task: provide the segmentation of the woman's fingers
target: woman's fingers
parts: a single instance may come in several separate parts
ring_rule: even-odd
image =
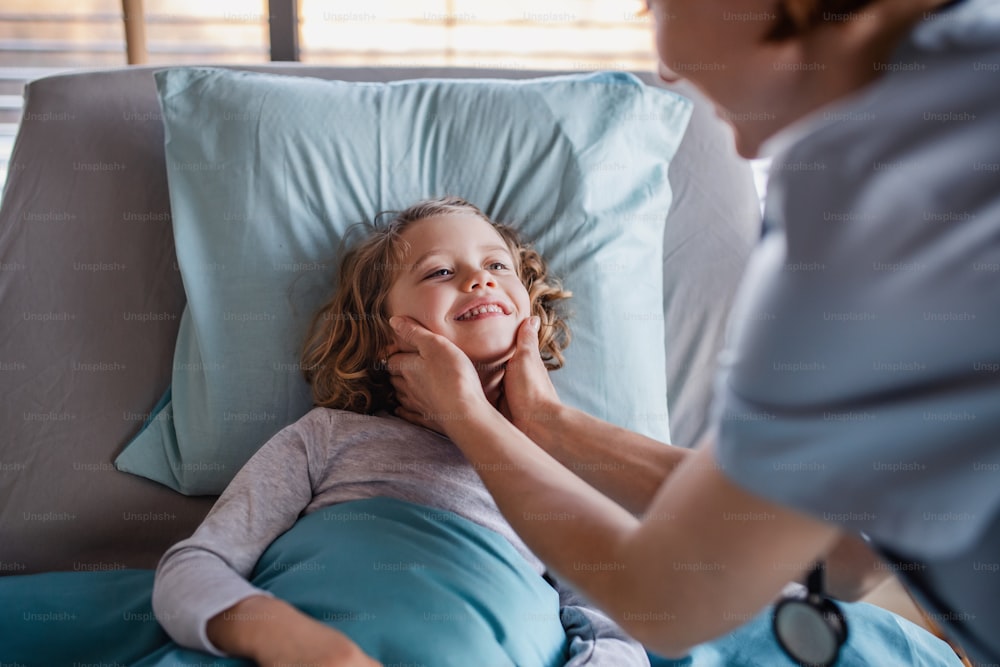
[[[395,384],[396,378],[403,378],[403,369],[415,367],[420,359],[418,354],[411,352],[398,352],[388,353],[385,359],[385,369],[391,375],[391,379]]]
[[[444,433],[450,416],[460,412],[465,413],[472,408],[492,408],[484,392],[481,379],[467,355],[450,340],[429,330],[410,318],[396,316],[391,319],[400,349],[387,359],[387,368],[402,411],[398,415],[420,425]]]
[[[521,430],[526,433],[535,413],[545,413],[551,406],[558,405],[559,399],[539,353],[537,331],[537,320],[524,322],[519,329],[514,355],[508,363],[503,382],[503,407],[501,412]]]
[[[425,345],[434,339],[435,335],[423,326],[409,317],[405,316],[394,316],[390,318],[389,323],[396,335],[397,340],[396,343],[402,349],[408,349],[420,352],[421,348],[421,344]]]

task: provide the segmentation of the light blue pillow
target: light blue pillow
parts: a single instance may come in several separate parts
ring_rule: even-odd
[[[310,392],[300,373],[298,354],[311,314],[331,292],[335,256],[348,227],[383,210],[402,208],[427,197],[454,194],[464,197],[532,239],[574,295],[571,305],[574,340],[566,352],[566,366],[552,375],[562,400],[590,413],[665,441],[669,439],[662,318],[662,237],[671,195],[666,172],[687,124],[692,104],[676,94],[647,86],[626,73],[604,73],[525,80],[421,80],[386,83],[351,83],[203,68],[179,68],[156,73],[163,115],[170,196],[178,261],[188,299],[178,333],[170,400],[115,461],[119,469],[151,478],[186,494],[219,494],[243,464],[273,434],[311,409]]]

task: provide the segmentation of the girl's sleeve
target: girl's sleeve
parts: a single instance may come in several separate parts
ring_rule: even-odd
[[[619,626],[607,616],[584,600],[577,592],[548,573],[546,577],[559,593],[560,601],[560,620],[566,633],[568,645],[568,658],[565,667],[650,667],[648,655],[640,643],[633,639]]]
[[[211,618],[249,596],[270,594],[253,586],[247,579],[260,556],[275,539],[293,525],[312,498],[309,443],[309,429],[303,426],[309,418],[304,418],[277,434],[261,448],[239,472],[193,535],[170,548],[162,558],[156,572],[152,603],[157,620],[177,643],[217,655],[225,655],[208,640],[206,626]]]

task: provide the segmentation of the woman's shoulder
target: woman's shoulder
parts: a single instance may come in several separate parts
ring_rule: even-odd
[[[998,145],[989,139],[995,134],[1000,117],[1000,98],[995,93],[995,80],[1000,70],[1000,5],[993,0],[963,0],[937,12],[927,12],[884,62],[871,63],[875,76],[867,86],[816,111],[777,136],[767,147],[768,153],[788,157],[791,164],[778,164],[779,171],[829,171],[842,164],[863,172],[863,159],[893,169],[907,156],[913,162],[917,157],[930,154],[934,163],[940,163],[942,153],[935,144],[985,143],[990,149]]]

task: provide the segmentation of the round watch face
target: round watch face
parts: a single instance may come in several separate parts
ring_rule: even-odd
[[[843,639],[842,635],[839,631],[840,626],[822,606],[808,601],[786,599],[775,609],[773,621],[774,632],[783,650],[794,660],[806,667],[828,667],[836,662]]]

